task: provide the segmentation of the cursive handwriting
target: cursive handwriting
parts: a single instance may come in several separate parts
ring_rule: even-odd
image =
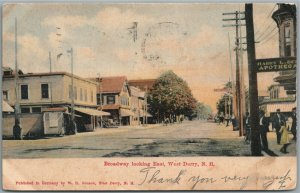
[[[182,176],[185,174],[186,170],[182,170],[175,176],[177,177],[169,177],[165,178],[160,176],[160,169],[156,170],[156,167],[148,167],[140,170],[140,173],[144,173],[144,178],[142,182],[139,185],[146,183],[150,184],[151,183],[164,183],[179,184]]]
[[[291,181],[292,180],[290,176],[289,177],[290,172],[290,168],[286,173],[285,175],[281,176],[273,176],[275,175],[268,176],[264,176],[263,179],[263,188],[266,189],[272,185],[273,184],[277,184],[279,185],[278,189],[282,189],[282,188],[286,187],[286,182],[287,180]]]
[[[213,178],[202,177],[198,176],[193,176],[189,178],[188,182],[190,182],[190,181],[194,183],[192,187],[192,190],[195,188],[198,183],[215,183],[217,180]]]
[[[164,173],[162,169],[158,169],[155,167],[145,167],[139,171],[142,176],[142,181],[137,185],[150,184],[178,184],[176,185],[184,184],[191,185],[191,190],[197,189],[196,187],[201,184],[217,184],[217,183],[221,184],[232,183],[232,185],[239,186],[240,189],[246,189],[249,185],[250,182],[256,182],[256,187],[260,180],[263,182],[263,189],[268,189],[272,185],[278,185],[277,189],[283,189],[287,187],[287,182],[292,180],[290,174],[291,170],[290,169],[283,175],[274,175],[264,176],[261,178],[257,175],[227,175],[218,177],[214,176],[209,177],[204,175],[188,175],[187,170],[182,169],[170,176],[169,172]]]
[[[235,182],[233,183],[240,182],[241,182],[240,190],[241,188],[241,190],[245,188],[246,187],[248,182],[249,176],[239,176],[233,175],[235,176],[225,176],[220,179],[225,181],[224,182],[224,183],[231,182]]]

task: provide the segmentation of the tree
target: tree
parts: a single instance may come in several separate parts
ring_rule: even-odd
[[[193,116],[194,117],[198,119],[206,119],[211,115],[212,111],[212,108],[211,110],[210,106],[203,104],[205,103],[198,102],[196,105],[196,107],[194,111]]]
[[[183,79],[178,76],[172,71],[168,71],[164,73],[157,79],[149,93],[148,97],[149,105],[150,105],[149,109],[152,114],[159,122],[162,118],[167,117],[173,118],[177,115],[184,115],[189,117],[192,116],[193,112],[196,107],[197,100],[193,96],[191,91],[187,83]]]
[[[232,102],[230,104],[230,110],[229,114],[232,114],[233,106],[233,98],[231,94],[229,93],[225,93],[219,100],[217,103],[217,107],[218,113],[221,113],[222,112],[226,114],[228,112],[225,112],[225,99],[227,102],[227,109],[229,106],[228,101]],[[224,85],[224,89],[230,91],[232,88],[232,83],[233,82],[229,81]]]

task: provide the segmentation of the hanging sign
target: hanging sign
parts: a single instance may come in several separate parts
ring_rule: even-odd
[[[258,59],[256,60],[257,72],[270,72],[281,71],[296,70],[297,63],[296,62],[296,57],[285,57],[283,58],[276,58]]]

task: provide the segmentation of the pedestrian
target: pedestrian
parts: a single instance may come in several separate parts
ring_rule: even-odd
[[[276,131],[277,140],[277,144],[280,144],[281,137],[281,133],[279,132],[281,128],[282,123],[283,124],[286,125],[285,121],[285,117],[280,113],[280,109],[278,109],[277,108],[276,113],[273,118],[273,122],[272,125],[273,123],[272,127],[274,127]]]
[[[268,145],[267,134],[269,126],[269,120],[265,117],[265,113],[262,109],[260,112],[260,119],[259,123],[261,139],[262,147],[262,149],[266,151],[267,149],[268,151]]]
[[[225,116],[226,123],[226,127],[228,127],[229,126],[230,116],[231,115],[227,114]]]
[[[233,128],[233,132],[234,131],[238,130],[237,126],[237,122],[235,117],[234,114],[232,114],[231,119],[232,124]]]
[[[22,140],[23,138],[22,128],[20,124],[20,121],[17,119],[15,119],[15,125],[13,127],[13,135],[15,140]]]
[[[222,111],[219,117],[220,121],[220,123],[222,123],[223,125],[224,121],[224,115]]]
[[[246,112],[246,116],[244,118],[244,127],[246,131],[245,134],[245,138],[246,142],[249,142],[250,140],[250,113],[248,112]]]
[[[292,110],[292,120],[291,131],[293,135],[293,140],[296,140],[297,138],[297,117],[296,112],[296,108],[295,106]]]
[[[290,144],[289,139],[289,137],[288,130],[286,126],[282,121],[281,130],[280,128],[281,137],[280,144],[283,145],[281,149],[280,148],[280,152],[284,153],[288,153],[287,150],[288,145]]]

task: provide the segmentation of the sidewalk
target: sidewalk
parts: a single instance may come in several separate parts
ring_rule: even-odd
[[[280,152],[280,150],[283,145],[277,144],[276,131],[275,133],[275,130],[267,133],[268,144],[270,152],[261,151],[264,156],[278,156],[283,157],[292,156],[296,156],[296,141],[291,139],[294,137],[293,136],[290,132],[289,134],[290,144],[287,149],[287,152],[289,152],[285,154],[285,153]],[[219,137],[233,138],[240,139],[242,144],[245,145],[244,142],[244,136],[239,136],[239,131],[234,131],[233,132],[231,123],[227,128],[225,124],[221,124],[217,126],[221,128],[222,128],[222,132],[219,135]],[[250,144],[248,144],[250,150]]]
[[[276,155],[270,155],[270,153],[262,151],[262,154],[265,156],[281,156],[279,157],[286,156],[296,156],[296,141],[291,139],[294,137],[293,136],[290,132],[289,136],[290,140],[290,144],[287,149],[287,152],[289,152],[285,154],[280,152],[280,150],[283,145],[279,145],[277,144],[276,133],[275,131],[271,131],[267,133],[267,135],[269,150],[270,150],[276,154]]]

